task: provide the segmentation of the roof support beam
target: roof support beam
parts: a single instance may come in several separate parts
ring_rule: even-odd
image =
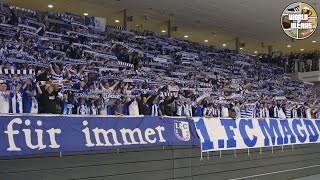
[[[124,30],[127,30],[127,9],[124,9],[123,12],[123,26]]]
[[[168,37],[171,37],[171,30],[172,32],[171,25],[171,21],[169,18],[167,25],[167,33]]]
[[[239,48],[240,44],[239,37],[236,37],[235,40],[235,46],[237,51],[239,51],[240,47]]]

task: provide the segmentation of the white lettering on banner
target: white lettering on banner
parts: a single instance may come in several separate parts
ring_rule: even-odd
[[[38,143],[37,145],[33,145],[31,141],[31,130],[29,129],[22,129],[23,133],[24,131],[25,139],[26,143],[29,148],[34,149],[38,149],[40,150],[46,148],[46,145],[43,144],[43,140],[42,133],[43,135],[43,130],[39,129],[35,129],[35,131],[37,135]],[[26,126],[29,126],[31,124],[30,120],[26,120],[25,123]],[[41,121],[37,121],[37,125],[40,126],[42,125],[42,122]]]
[[[96,146],[118,146],[122,145],[122,144],[118,142],[116,134],[116,131],[114,129],[110,129],[106,131],[107,130],[96,128],[92,130],[94,132],[96,141]],[[109,140],[108,135],[109,133],[112,134],[112,137],[114,141],[114,144],[111,144]],[[99,135],[102,134],[104,138],[105,144],[101,143]]]
[[[7,130],[4,132],[8,135],[9,149],[8,147],[7,151],[21,151],[21,149],[16,146],[15,143],[13,135],[18,134],[19,134],[19,131],[17,130],[13,130],[13,124],[21,124],[22,122],[23,121],[19,118],[15,118],[9,122],[7,126]]]
[[[96,127],[92,130],[96,144],[92,141],[89,127],[85,127],[82,131],[84,133],[87,147],[100,146],[115,146],[128,145],[145,144],[149,144],[147,143],[153,144],[157,142],[166,142],[166,141],[163,137],[162,131],[163,133],[165,130],[165,128],[161,126],[156,126],[155,130],[151,128],[147,128],[144,132],[144,133],[138,128],[132,129],[134,130],[124,128],[120,129],[120,131],[123,143],[120,143],[118,139],[117,133],[118,132],[113,129],[109,129],[107,130]],[[83,121],[83,126],[88,126],[88,121]],[[100,138],[102,134],[103,140],[102,142]]]
[[[43,139],[43,129],[36,129],[34,130],[36,134],[37,138],[37,144],[35,145],[32,144],[32,131],[29,129],[21,129],[24,133],[24,139],[27,146],[31,149],[37,149],[39,150],[47,148],[47,145],[44,144]],[[19,135],[19,130],[14,130],[14,124],[15,124],[19,125],[23,123],[23,121],[19,118],[14,118],[8,123],[6,131],[3,131],[7,134],[8,138],[9,148],[8,146],[7,151],[21,151],[21,148],[17,147],[15,143],[14,136],[15,135]],[[46,131],[49,135],[50,141],[51,144],[48,146],[53,149],[55,148],[59,148],[60,146],[56,141],[56,134],[61,134],[61,129],[56,129],[52,128]],[[27,120],[24,121],[25,126],[29,126],[31,125],[31,121],[27,119]],[[42,121],[38,120],[37,124],[40,128],[42,125]],[[16,129],[20,129],[22,128],[18,128]]]
[[[86,144],[84,144],[88,147],[93,147],[94,145],[91,140],[90,135],[90,131],[88,127],[85,128],[81,131],[85,134]],[[88,122],[87,121],[83,121],[83,125],[86,126],[88,125]]]
[[[142,136],[141,130],[139,128],[135,128],[134,130],[122,128],[121,130],[120,128],[121,135],[122,133],[122,138],[124,142],[123,144],[125,145],[138,144],[147,144],[147,142],[145,142]],[[134,137],[135,132],[137,134],[140,141],[141,142],[137,142]],[[128,133],[131,140],[131,142],[127,140],[127,135]]]
[[[147,128],[145,132],[145,136],[146,140],[150,143],[155,143],[157,139],[156,138],[155,136],[153,139],[150,139],[150,136],[155,135],[155,131],[153,129],[149,128]]]
[[[236,119],[236,120],[228,118],[193,118],[196,128],[197,133],[200,137],[202,150],[203,152],[233,149],[242,149],[264,147],[276,146],[294,144],[315,143],[319,143],[320,120],[298,119],[246,119]]]
[[[163,137],[163,136],[162,132],[165,131],[165,128],[161,126],[158,126],[154,129],[156,129],[159,136],[159,142],[166,142],[166,141]]]
[[[60,146],[61,145],[57,144],[56,140],[55,136],[56,138],[56,134],[61,134],[61,129],[56,129],[52,128],[46,131],[49,135],[51,145],[50,143],[49,147],[52,148],[60,148]]]

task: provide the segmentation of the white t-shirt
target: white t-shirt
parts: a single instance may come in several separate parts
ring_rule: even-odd
[[[32,97],[32,103],[31,110],[31,114],[38,114],[38,102],[36,98],[34,97]]]
[[[132,116],[138,116],[139,114],[139,110],[138,103],[135,99],[128,107],[129,111],[129,115]]]
[[[309,108],[307,108],[305,112],[306,113],[306,117],[307,119],[311,119],[312,118],[311,115],[311,109]]]
[[[108,100],[102,99],[99,103],[99,109],[98,107],[99,111],[99,114],[102,115],[107,115],[107,104]]]
[[[177,110],[177,115],[181,116],[183,115],[188,117],[192,117],[192,109],[191,105],[187,104],[185,105],[178,105]]]
[[[0,103],[1,101],[0,109],[0,113],[9,113],[9,104],[10,106],[9,102],[10,96],[9,91],[5,91],[7,92],[0,92]]]
[[[280,108],[279,111],[279,118],[282,119],[286,119],[286,117],[285,113],[284,113],[282,108]]]
[[[228,108],[224,107],[222,107],[221,110],[221,117],[229,117],[229,113]]]
[[[178,105],[177,108],[177,112],[176,112],[178,116],[181,116],[182,114],[182,105]]]

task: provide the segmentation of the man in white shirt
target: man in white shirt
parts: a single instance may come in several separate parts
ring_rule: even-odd
[[[9,108],[10,102],[9,104],[10,98],[10,94],[8,90],[7,91],[7,87],[6,83],[2,83],[0,87],[0,100],[1,104],[0,109],[0,113],[9,113]]]
[[[312,106],[308,104],[305,106],[306,112],[305,110],[306,116],[307,119],[312,119],[311,112]]]
[[[225,117],[223,118],[229,117],[229,111],[227,105],[228,104],[225,104],[221,106],[221,117]]]
[[[139,110],[138,103],[135,97],[130,101],[132,102],[129,102],[129,106],[128,107],[129,111],[129,115],[132,116],[138,116],[139,114]]]

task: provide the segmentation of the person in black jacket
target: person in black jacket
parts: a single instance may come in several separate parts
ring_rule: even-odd
[[[138,101],[139,113],[141,115],[151,115],[151,107],[149,103],[148,102],[148,98],[145,96],[143,96],[141,100],[142,101]]]
[[[173,109],[172,106],[171,106],[175,99],[175,98],[170,96],[166,96],[163,102],[160,103],[160,109],[163,115],[170,116],[174,116],[175,111],[174,113]]]
[[[43,87],[39,93],[40,95],[40,104],[43,106],[42,113],[47,113],[56,114],[61,113],[57,110],[57,106],[58,106],[60,101],[60,97],[58,95],[58,91],[55,91],[53,86],[51,85],[46,88],[45,90]]]
[[[228,109],[229,113],[228,111],[229,117],[230,117],[234,119],[236,118],[236,112],[234,108],[234,106],[231,102],[230,104],[230,108]]]

